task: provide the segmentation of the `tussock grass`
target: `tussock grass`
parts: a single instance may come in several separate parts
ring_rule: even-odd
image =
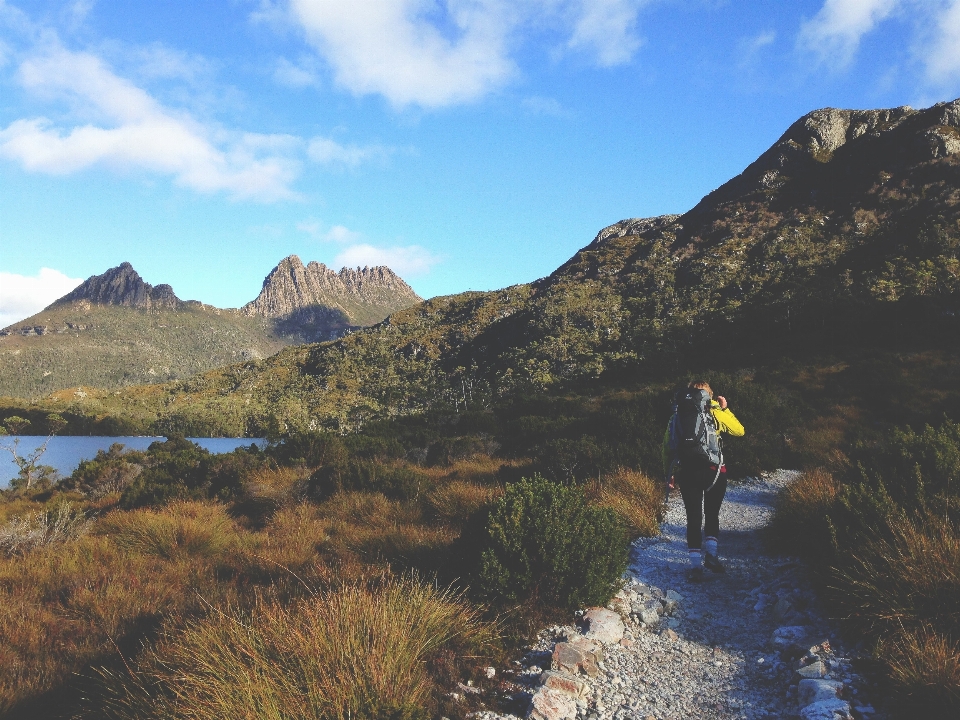
[[[455,480],[436,487],[427,497],[426,502],[429,512],[435,517],[447,523],[462,526],[478,510],[502,495],[503,491],[500,486],[484,485],[473,482],[461,480]]]
[[[777,498],[773,516],[766,532],[767,539],[777,551],[801,555],[806,551],[800,545],[815,546],[830,553],[827,547],[831,541],[828,516],[836,501],[839,490],[839,484],[830,473],[822,469],[814,469],[803,473],[799,478],[780,492]]]
[[[602,477],[599,483],[594,483],[591,492],[600,506],[612,510],[621,520],[632,537],[652,537],[658,535],[665,510],[663,484],[643,472],[622,468]]]
[[[216,504],[196,502],[174,502],[160,510],[142,510],[125,513],[115,513],[105,519],[100,528],[100,532],[111,534],[118,546],[128,551],[172,559],[185,555],[211,558],[222,554],[235,540],[235,529],[231,520],[222,506]]]
[[[922,639],[934,632],[946,638],[960,638],[960,532],[949,519],[928,514],[916,517],[897,515],[888,519],[886,527],[878,528],[874,537],[864,539],[861,547],[840,558],[834,571],[833,589],[839,611],[859,629],[881,636],[902,632],[907,639],[913,634]],[[901,645],[904,650],[921,644],[919,640],[908,642]]]
[[[165,634],[155,648],[149,651],[134,673],[124,676],[104,674],[110,717],[121,719],[205,720],[209,718],[233,718],[355,720],[389,718],[425,718],[432,687],[425,664],[443,648],[456,645],[476,653],[489,652],[497,640],[495,627],[482,621],[478,611],[450,590],[438,589],[411,576],[388,577],[378,582],[353,582],[288,607],[264,601],[248,612],[213,613],[207,619]]]
[[[912,711],[922,710],[933,711],[946,708],[960,709],[960,645],[929,626],[900,632],[892,640],[882,644],[880,650],[887,659],[890,675],[910,700]]]
[[[90,523],[85,513],[68,502],[64,502],[53,508],[39,511],[30,515],[13,517],[0,527],[0,553],[9,556],[20,556],[38,548],[63,543],[81,536],[88,530]]]

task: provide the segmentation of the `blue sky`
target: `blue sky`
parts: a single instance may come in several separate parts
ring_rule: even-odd
[[[170,283],[180,297],[233,308],[255,298],[265,273],[289,253],[332,266],[388,264],[425,297],[525,282],[547,275],[604,227],[624,218],[682,212],[749,164],[803,114],[819,107],[921,107],[960,96],[960,0],[685,0],[208,0],[202,3],[89,0],[0,0],[0,326],[29,316],[88,276],[129,260],[149,283]]]

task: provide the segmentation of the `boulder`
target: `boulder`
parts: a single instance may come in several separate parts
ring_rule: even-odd
[[[550,688],[564,693],[574,698],[580,698],[585,697],[589,690],[589,686],[582,680],[575,676],[559,671],[549,670],[543,672],[540,677],[540,681],[541,687]]]
[[[818,702],[837,699],[843,690],[843,683],[838,681],[819,679],[803,679],[799,681],[798,690],[798,702],[801,707]]]
[[[801,654],[812,644],[810,641],[813,634],[813,629],[807,626],[799,625],[778,627],[771,636],[771,644],[775,649],[789,653],[794,653]]]
[[[662,602],[664,614],[671,615],[676,609],[678,605],[682,602],[683,598],[680,594],[672,590],[668,590]]]
[[[623,636],[625,628],[623,621],[618,613],[604,608],[591,608],[583,615],[583,621],[585,628],[584,636],[607,644],[619,642]]]
[[[590,677],[596,677],[599,673],[598,662],[602,660],[602,645],[594,639],[579,637],[566,642],[556,643],[552,658],[551,668],[574,675],[582,673]]]
[[[531,720],[574,720],[577,715],[577,708],[575,700],[563,692],[547,687],[542,687],[533,695],[527,717]]]
[[[839,699],[828,699],[812,703],[800,709],[800,716],[802,720],[854,720],[848,703]]]
[[[818,679],[823,677],[826,673],[826,668],[821,660],[819,659],[809,664],[801,667],[796,671],[800,678],[805,679]]]

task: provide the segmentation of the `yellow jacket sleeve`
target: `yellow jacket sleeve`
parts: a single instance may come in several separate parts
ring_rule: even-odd
[[[729,408],[721,409],[719,405],[716,401],[711,401],[711,410],[717,425],[718,432],[726,432],[733,436],[742,436],[746,433],[744,427]]]

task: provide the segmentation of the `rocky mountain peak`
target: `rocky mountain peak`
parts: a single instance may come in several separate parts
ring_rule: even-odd
[[[117,305],[145,309],[178,307],[181,302],[169,284],[153,286],[143,280],[129,262],[123,262],[119,266],[110,269],[100,275],[92,276],[71,292],[53,303],[50,307],[54,307],[80,301],[84,301],[101,305]]]
[[[312,318],[311,322],[323,315],[328,325],[336,316],[342,326],[370,325],[383,319],[390,313],[421,301],[411,287],[387,266],[344,268],[337,272],[314,260],[305,265],[297,255],[291,255],[281,261],[266,277],[259,296],[241,309],[246,314],[281,319]]]
[[[892,162],[904,167],[960,153],[960,99],[919,110],[906,106],[889,109],[855,110],[824,108],[810,112],[791,125],[778,141],[740,174],[706,196],[690,213],[696,214],[715,209],[720,205],[745,196],[776,192],[792,180],[803,179],[805,187],[822,184],[820,175],[825,172],[848,172],[848,168],[865,167],[882,156],[888,165]],[[843,170],[834,167],[845,165]]]

